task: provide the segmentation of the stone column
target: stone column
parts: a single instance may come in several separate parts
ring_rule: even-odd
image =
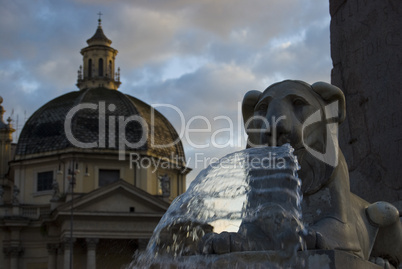
[[[47,243],[47,248],[49,256],[48,259],[48,269],[57,269],[57,254],[59,245],[57,244],[53,244],[49,243],[48,245]]]
[[[18,269],[18,260],[19,254],[20,256],[19,249],[17,248],[13,248],[12,250],[11,248],[10,255],[10,269]]]
[[[71,239],[69,238],[65,238],[64,243],[63,241],[64,247],[64,259],[63,268],[65,269],[69,269],[70,267],[70,245]],[[76,242],[75,241],[74,237],[72,240],[72,243]],[[71,262],[73,261],[72,259]]]
[[[333,65],[331,82],[342,89],[346,98],[347,119],[341,126],[339,136],[340,144],[349,166],[351,191],[371,202],[383,200],[393,203],[401,210],[402,206],[402,173],[400,157],[402,153],[402,42],[402,1],[398,0],[383,1],[379,0],[370,1],[354,0],[330,0],[331,27],[331,54]]]
[[[3,251],[6,257],[8,257],[10,260],[10,269],[18,269],[18,258],[23,254],[23,250],[22,247],[7,247],[3,249]]]
[[[95,238],[88,238],[86,239],[87,245],[87,267],[85,268],[96,268],[96,246],[99,241],[99,239]]]
[[[65,269],[69,269],[70,267],[70,250],[69,245],[65,244],[64,247],[64,257],[63,268]]]
[[[58,253],[57,258],[57,268],[64,269],[63,267],[64,263],[64,250],[65,244],[62,243],[60,244],[59,245]]]

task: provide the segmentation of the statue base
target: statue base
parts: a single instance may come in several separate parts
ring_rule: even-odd
[[[275,251],[259,251],[255,252],[236,252],[219,255],[201,255],[182,257],[174,261],[163,259],[156,263],[151,265],[150,268],[154,269],[163,268],[215,268],[219,269],[224,268],[282,268],[283,266],[277,264],[280,259]],[[307,251],[299,251],[298,253],[296,262],[291,265],[290,268],[321,269],[342,269],[346,268],[363,269],[383,269],[380,266],[355,256],[347,252],[335,250],[309,250]]]

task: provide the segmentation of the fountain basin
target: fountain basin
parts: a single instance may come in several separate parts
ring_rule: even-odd
[[[277,265],[280,259],[275,251],[250,251],[248,252],[236,252],[220,255],[203,255],[185,256],[179,257],[175,260],[169,258],[163,259],[162,257],[155,263],[148,268],[155,269],[162,269],[167,268],[171,269],[188,268],[214,268],[218,269],[227,268],[284,268]],[[318,269],[342,269],[346,268],[363,269],[381,269],[382,267],[366,260],[364,260],[347,252],[338,250],[309,250],[307,251],[299,251],[297,254],[297,260],[296,264],[290,265],[289,268]]]

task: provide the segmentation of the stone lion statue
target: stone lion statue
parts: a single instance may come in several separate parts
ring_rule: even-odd
[[[303,219],[309,232],[303,236],[308,249],[330,249],[348,251],[365,260],[373,259],[379,263],[378,256],[383,263],[397,267],[402,259],[402,227],[399,217],[399,211],[392,205],[385,202],[369,203],[350,192],[348,169],[345,159],[338,145],[337,130],[338,124],[342,123],[345,118],[345,97],[340,89],[327,83],[319,82],[310,85],[301,81],[286,80],[269,86],[264,92],[250,91],[244,97],[242,107],[245,128],[248,135],[248,147],[267,146],[279,146],[289,142],[294,149],[301,167],[298,174],[302,182],[301,188],[303,195],[302,209]],[[220,234],[210,234],[202,243],[201,251],[205,253],[221,253],[223,249],[215,249],[222,241],[222,237],[240,239],[233,234],[224,233]],[[226,247],[226,252],[242,251],[233,246],[241,246],[241,242],[237,242],[231,247]],[[262,234],[259,240],[265,240]]]

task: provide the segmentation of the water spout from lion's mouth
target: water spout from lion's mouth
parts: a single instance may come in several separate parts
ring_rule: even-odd
[[[275,135],[270,134],[272,133],[267,133],[262,139],[262,144],[266,146],[274,147],[278,147],[282,146],[286,144],[292,144],[290,136],[287,134],[280,134],[279,136]]]
[[[293,258],[297,256],[295,252],[303,247],[302,231],[304,227],[301,218],[301,182],[297,175],[299,167],[297,160],[293,153],[293,149],[288,143],[280,147],[261,147],[248,149],[227,155],[200,173],[190,186],[186,193],[175,200],[158,225],[151,239],[144,257],[152,257],[144,262],[155,262],[155,257],[167,256],[173,259],[177,257],[204,253],[208,254],[244,251],[260,251],[267,250],[276,251],[277,255],[284,263],[293,262]]]

